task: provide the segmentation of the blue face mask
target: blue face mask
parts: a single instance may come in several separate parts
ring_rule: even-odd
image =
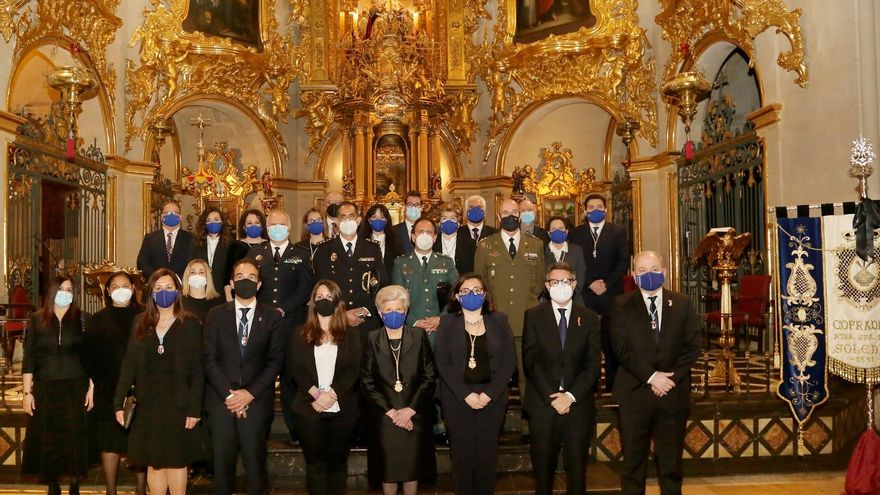
[[[369,222],[372,231],[377,232],[383,232],[387,224],[387,220],[383,219],[371,219]]]
[[[657,290],[662,286],[665,280],[663,272],[656,272],[650,271],[640,275],[635,275],[634,278],[637,285],[643,290],[650,292]]]
[[[549,231],[549,237],[552,243],[561,244],[567,240],[567,231],[559,229],[555,230]]]
[[[444,234],[449,235],[453,234],[458,230],[459,226],[458,222],[454,220],[449,219],[443,220],[440,224],[441,230]]]
[[[421,217],[422,212],[422,208],[418,207],[408,206],[405,213],[407,219],[413,222]]]
[[[381,316],[386,328],[393,330],[399,329],[404,325],[406,318],[406,313],[397,311],[390,311],[382,314]]]
[[[593,210],[588,213],[589,222],[594,223],[600,223],[605,220],[606,215],[604,210],[600,210],[596,209],[598,210]]]
[[[526,212],[521,212],[520,217],[520,223],[530,225],[535,222],[535,212],[529,211],[524,211]]]
[[[483,221],[485,217],[485,213],[483,209],[479,207],[473,207],[468,209],[467,214],[467,218],[470,222],[474,223],[478,223]]]
[[[312,235],[321,235],[324,231],[324,225],[323,221],[314,221],[316,222],[311,222],[307,224],[307,228],[308,232]]]
[[[63,308],[67,307],[71,305],[73,301],[73,296],[72,292],[68,292],[59,290],[56,293],[54,301],[55,305]]]
[[[289,234],[289,230],[288,226],[284,225],[273,225],[268,228],[268,234],[270,239],[277,242],[280,242],[288,238]]]
[[[263,231],[262,225],[250,225],[245,228],[245,232],[248,238],[261,238]]]
[[[175,302],[178,296],[178,290],[162,290],[157,292],[153,292],[152,295],[153,299],[157,306],[164,308],[168,308],[172,306]]]
[[[475,311],[483,306],[485,299],[485,294],[479,294],[469,293],[463,296],[459,296],[459,301],[462,307],[466,310],[471,311]]]
[[[219,234],[222,230],[224,225],[220,222],[212,222],[210,223],[206,223],[206,229],[207,233],[212,234]]]
[[[175,227],[179,225],[181,220],[181,216],[173,212],[168,212],[162,216],[162,221],[165,226],[171,227]]]

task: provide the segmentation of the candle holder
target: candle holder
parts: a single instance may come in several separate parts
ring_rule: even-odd
[[[48,77],[48,84],[61,93],[61,103],[70,136],[75,139],[77,135],[77,117],[81,110],[83,95],[92,91],[97,87],[96,79],[89,70],[74,66],[58,66]]]
[[[712,85],[700,71],[689,71],[680,73],[664,83],[661,89],[662,94],[667,103],[678,107],[678,114],[685,126],[685,133],[690,139],[690,127],[697,110],[697,105],[702,101],[708,98]]]

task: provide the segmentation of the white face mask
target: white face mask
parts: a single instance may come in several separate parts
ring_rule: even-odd
[[[564,285],[560,283],[554,287],[550,287],[549,292],[551,299],[555,302],[560,305],[565,304],[572,299],[574,290],[570,285]]]
[[[415,240],[415,244],[418,249],[422,251],[428,251],[432,249],[434,242],[432,236],[426,233],[422,233],[417,236]]]
[[[191,288],[198,290],[207,287],[207,277],[200,275],[191,275],[188,280],[188,283]]]
[[[358,225],[356,221],[348,219],[350,220],[345,220],[339,223],[339,228],[342,235],[349,237],[354,235],[357,231]]]
[[[117,304],[121,305],[126,304],[129,302],[134,292],[130,289],[122,287],[124,288],[118,288],[112,291],[110,294],[111,299]]]

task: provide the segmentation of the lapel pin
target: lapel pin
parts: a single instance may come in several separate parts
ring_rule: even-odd
[[[577,318],[577,326],[580,326],[581,324],[581,318],[579,315]]]
[[[261,322],[262,321],[262,317],[258,317],[258,321]]]
[[[668,307],[672,307],[672,300],[670,300],[672,299],[668,300]]]

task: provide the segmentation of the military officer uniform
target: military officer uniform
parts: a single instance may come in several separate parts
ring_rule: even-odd
[[[491,292],[496,310],[506,314],[511,326],[516,346],[519,375],[519,388],[521,395],[524,391],[525,379],[522,366],[522,339],[525,310],[538,304],[538,297],[544,289],[545,274],[544,245],[540,239],[520,231],[518,247],[514,256],[510,257],[508,244],[501,236],[506,235],[505,231],[500,231],[479,241],[475,255],[474,270],[484,278]]]
[[[281,327],[284,342],[285,356],[289,345],[290,339],[297,326],[305,322],[302,318],[304,313],[299,309],[308,301],[313,285],[309,261],[289,240],[287,245],[278,249],[277,261],[275,255],[276,247],[269,241],[250,247],[247,256],[255,261],[259,268],[261,285],[257,295],[258,302],[282,310],[284,315]],[[296,393],[294,384],[287,373],[281,372],[281,403],[284,420],[293,441],[293,416],[289,405]]]
[[[410,293],[410,304],[406,321],[406,325],[413,326],[417,320],[433,316],[439,316],[446,304],[447,300],[439,301],[437,288],[439,284],[447,284],[450,291],[459,276],[456,268],[454,260],[450,257],[437,252],[429,253],[425,263],[417,252],[413,251],[397,257],[394,262],[391,283],[405,287]],[[433,346],[435,332],[431,332],[427,335]]]
[[[366,307],[372,314],[359,327],[364,335],[369,331],[376,329],[382,324],[375,307],[375,294],[388,283],[388,278],[379,244],[371,239],[357,237],[351,241],[346,241],[341,236],[325,240],[318,244],[312,262],[315,280],[328,279],[339,285],[347,309]],[[352,242],[352,255],[348,256],[346,245]]]

